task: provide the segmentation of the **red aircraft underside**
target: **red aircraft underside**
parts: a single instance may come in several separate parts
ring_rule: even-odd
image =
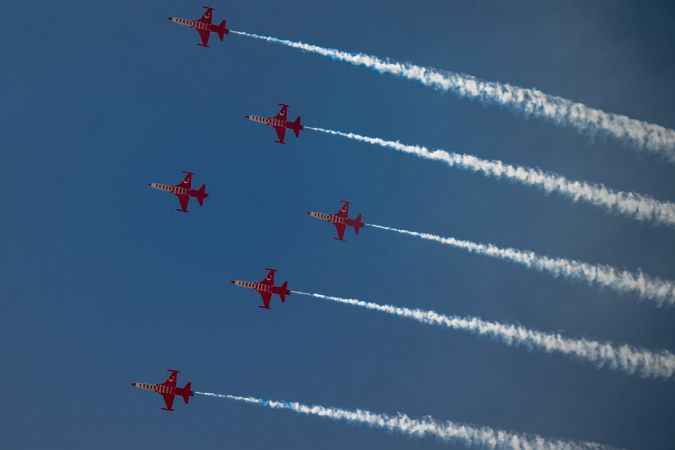
[[[185,403],[189,404],[189,397],[193,396],[194,394],[191,387],[191,382],[187,382],[183,388],[177,387],[177,377],[179,370],[169,369],[170,375],[164,383],[158,384],[136,383],[131,383],[131,386],[147,391],[154,392],[162,396],[165,403],[165,407],[161,409],[168,411],[173,411],[173,403],[176,396],[182,397]]]
[[[329,214],[313,211],[308,211],[306,214],[317,219],[331,223],[336,227],[337,235],[336,240],[344,240],[344,234],[347,227],[349,226],[353,227],[356,234],[358,235],[360,230],[365,224],[363,220],[362,213],[352,219],[348,217],[350,202],[342,199],[340,210],[334,214]]]
[[[292,293],[288,288],[288,283],[284,282],[281,286],[274,286],[274,278],[276,269],[266,268],[267,274],[265,278],[259,282],[255,282],[240,280],[232,280],[231,283],[237,286],[244,288],[253,289],[257,291],[262,297],[263,305],[259,305],[260,308],[266,309],[270,309],[270,302],[273,294],[279,295],[282,303],[285,302],[286,297]]]
[[[275,129],[278,138],[276,142],[281,144],[285,144],[285,135],[286,129],[292,129],[296,137],[299,137],[300,132],[303,128],[300,115],[297,117],[295,121],[289,122],[287,117],[288,115],[288,105],[284,104],[280,104],[281,108],[277,115],[268,117],[255,115],[245,115],[244,118],[254,122],[270,126]]]
[[[226,25],[226,20],[223,20],[218,26],[212,23],[214,8],[204,6],[205,11],[206,10],[200,19],[195,20],[176,17],[169,17],[169,20],[177,24],[193,28],[198,32],[201,43],[197,44],[203,47],[209,47],[208,42],[212,32],[217,33],[222,42],[224,38],[224,35],[229,33],[229,30]]]
[[[205,200],[209,195],[206,191],[206,187],[203,183],[198,190],[192,189],[192,181],[193,173],[185,171],[184,170],[185,176],[182,182],[176,185],[173,185],[161,183],[150,183],[148,186],[152,188],[174,194],[178,199],[181,208],[176,211],[187,213],[190,197],[196,198],[200,206],[203,206]]]

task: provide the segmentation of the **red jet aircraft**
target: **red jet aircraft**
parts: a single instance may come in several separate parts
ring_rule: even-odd
[[[169,20],[180,25],[187,26],[195,29],[198,33],[200,37],[201,43],[196,45],[204,47],[209,47],[208,43],[211,31],[217,33],[222,42],[224,38],[224,35],[229,33],[229,30],[226,25],[226,20],[223,20],[218,26],[212,23],[214,8],[206,6],[204,6],[205,11],[201,18],[197,20],[186,19],[178,17],[168,17]]]
[[[274,286],[274,276],[277,269],[270,268],[266,268],[267,274],[265,278],[259,282],[254,282],[238,280],[232,280],[231,283],[237,286],[256,290],[261,296],[263,301],[263,305],[259,305],[260,308],[266,309],[270,309],[269,305],[273,294],[278,294],[282,303],[285,302],[286,297],[292,293],[288,288],[288,283],[284,282],[281,286]]]
[[[186,174],[182,182],[176,185],[172,185],[161,183],[150,183],[148,186],[154,189],[172,193],[178,198],[181,207],[176,211],[187,213],[189,209],[187,209],[190,197],[195,197],[201,207],[203,205],[204,201],[209,194],[205,191],[206,187],[203,183],[199,189],[195,190],[192,189],[192,179],[193,173],[188,171],[182,171]]]
[[[278,114],[275,116],[268,117],[255,115],[245,115],[244,118],[254,122],[270,126],[274,128],[277,134],[278,140],[274,142],[285,144],[285,133],[287,128],[293,130],[296,137],[299,137],[300,132],[303,128],[300,115],[297,117],[295,121],[289,122],[287,117],[288,113],[288,105],[284,104],[280,104],[281,108]]]
[[[187,382],[185,386],[182,388],[176,386],[177,375],[180,371],[172,369],[169,369],[170,375],[164,383],[160,384],[131,383],[131,386],[139,389],[157,393],[163,396],[166,407],[161,409],[168,411],[173,411],[173,403],[176,395],[181,396],[187,405],[189,402],[189,397],[195,395],[191,388],[191,382]]]
[[[334,224],[336,228],[337,234],[336,240],[343,240],[346,227],[351,225],[358,236],[360,230],[365,224],[361,214],[360,214],[352,220],[348,217],[350,202],[342,199],[340,210],[334,214],[329,214],[312,211],[308,211],[306,214],[311,217]]]

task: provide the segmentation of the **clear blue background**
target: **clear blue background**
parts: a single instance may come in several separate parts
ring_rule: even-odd
[[[555,171],[571,178],[597,182],[667,200],[675,199],[674,166],[616,141],[579,135],[576,131],[430,90],[420,85],[290,49],[232,35],[208,49],[198,48],[196,32],[167,22],[167,16],[198,17],[202,2],[120,2],[17,2],[3,4],[1,85],[2,166],[5,188],[1,224],[0,351],[3,406],[0,410],[3,449],[163,448],[242,449],[448,448],[434,439],[419,440],[322,419],[199,397],[168,415],[160,410],[161,398],[129,388],[129,381],[162,382],[166,368],[182,369],[181,384],[190,379],[197,389],[392,413],[398,411],[565,439],[591,440],[628,448],[668,449],[674,445],[674,381],[645,380],[564,357],[504,346],[491,340],[296,295],[264,314],[254,293],[230,286],[230,278],[261,279],[264,267],[275,266],[293,288],[512,323],[568,335],[675,351],[675,309],[657,309],[649,302],[430,243],[370,229],[343,245],[332,240],[333,228],[304,216],[305,209],[333,212],[344,197],[371,222],[619,266],[674,280],[674,229],[644,224],[515,184],[493,180],[375,147],[309,132],[276,146],[273,131],[243,120],[243,113],[273,114],[283,101],[308,124],[449,149]],[[407,2],[346,0],[339,2],[214,2],[216,20],[226,17],[231,28],[388,57],[539,89],[596,107],[675,128],[675,10],[670,2]],[[151,181],[178,183],[182,169],[195,170],[195,183],[206,182],[211,197],[189,215],[175,213],[176,200],[144,186]]]

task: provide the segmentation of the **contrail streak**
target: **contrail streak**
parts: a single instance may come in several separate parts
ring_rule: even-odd
[[[399,413],[393,415],[380,414],[361,409],[349,410],[313,405],[307,405],[297,402],[277,401],[231,395],[202,392],[195,392],[199,395],[227,399],[262,406],[273,409],[289,410],[299,414],[317,416],[358,424],[362,424],[387,431],[395,431],[413,437],[421,437],[432,436],[446,442],[460,442],[470,446],[493,449],[531,450],[535,449],[558,450],[587,449],[608,449],[611,448],[597,443],[551,440],[535,435],[527,435],[492,429],[488,427],[478,427],[446,421],[441,422],[428,417],[421,419],[414,419],[404,414]]]
[[[534,186],[542,189],[547,193],[555,192],[574,201],[584,201],[603,208],[609,211],[643,221],[675,226],[675,204],[670,202],[662,202],[652,198],[631,192],[614,191],[601,184],[594,184],[570,180],[562,176],[537,169],[510,165],[497,160],[484,160],[468,154],[452,153],[439,149],[432,150],[422,146],[403,144],[399,142],[370,137],[348,132],[305,126],[305,129],[342,137],[357,141],[380,146],[427,159],[445,162],[452,167],[456,167],[499,179],[504,178],[529,186]]]
[[[561,276],[583,280],[591,284],[596,284],[623,293],[634,293],[643,298],[653,300],[659,306],[667,305],[671,307],[675,302],[675,284],[670,281],[664,280],[646,275],[641,272],[633,273],[605,265],[597,265],[561,258],[554,258],[538,255],[530,251],[523,251],[511,248],[502,248],[489,244],[484,244],[447,237],[372,224],[366,224],[366,226],[382,230],[391,231],[431,241],[458,248],[474,253],[511,261],[543,272],[547,272],[557,277]]]
[[[293,290],[293,293],[360,307],[414,320],[425,324],[441,326],[451,329],[465,331],[484,336],[489,336],[509,346],[523,346],[529,349],[543,350],[548,353],[557,352],[591,362],[598,367],[606,367],[646,378],[671,378],[675,372],[675,355],[664,350],[657,353],[627,345],[616,346],[609,343],[604,343],[583,339],[572,339],[563,337],[559,334],[551,334],[529,329],[521,326],[486,321],[476,318],[467,318],[443,315],[436,312],[385,305],[354,299],[343,298]]]
[[[420,82],[426,86],[453,93],[459,96],[499,105],[523,113],[527,116],[535,116],[546,119],[560,126],[567,125],[590,134],[598,132],[633,144],[638,147],[666,157],[670,162],[675,162],[675,130],[633,119],[623,115],[609,113],[575,102],[555,96],[548,95],[538,90],[517,87],[508,84],[481,80],[471,75],[439,70],[406,63],[400,63],[360,53],[352,53],[284,39],[231,30],[234,34],[278,44],[327,57],[331,59],[369,68],[381,73],[386,73]]]

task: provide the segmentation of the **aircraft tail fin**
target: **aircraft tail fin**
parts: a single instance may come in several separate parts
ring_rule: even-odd
[[[203,206],[204,202],[204,201],[208,196],[209,195],[206,191],[206,187],[204,183],[199,189],[195,191],[194,195],[196,198],[200,206]]]
[[[189,398],[194,395],[194,394],[191,388],[191,382],[186,383],[186,384],[182,390],[182,397],[186,405],[187,404],[189,403]]]
[[[217,34],[222,42],[224,38],[224,35],[229,33],[229,30],[226,25],[226,20],[223,20],[219,25],[217,30]]]
[[[363,220],[362,214],[359,214],[354,220],[353,228],[354,228],[356,234],[358,235],[360,230],[365,224]]]
[[[294,121],[290,123],[290,127],[293,131],[296,137],[299,137],[300,133],[300,132],[303,128],[303,126],[301,122],[301,118],[302,117],[298,116],[295,121]]]
[[[288,282],[286,281],[279,287],[278,292],[278,294],[280,298],[282,303],[285,302],[287,294],[288,295],[290,295],[290,291],[288,289]]]

